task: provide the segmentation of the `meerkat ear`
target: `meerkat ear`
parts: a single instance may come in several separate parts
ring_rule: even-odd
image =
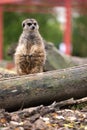
[[[25,24],[26,23],[22,23],[22,27],[24,28]]]

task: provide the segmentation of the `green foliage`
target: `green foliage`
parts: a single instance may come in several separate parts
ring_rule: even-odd
[[[6,52],[10,45],[14,43],[18,42],[19,37],[22,31],[22,25],[21,27],[22,20],[26,19],[27,18],[34,18],[38,21],[40,28],[40,32],[42,36],[45,40],[50,41],[54,43],[55,43],[56,46],[58,46],[58,42],[59,44],[62,40],[62,33],[60,29],[60,25],[56,19],[57,18],[53,15],[49,14],[36,14],[20,13],[11,13],[5,12],[4,15],[4,57],[7,58],[7,56]]]
[[[72,37],[73,41],[72,40],[73,43],[73,54],[77,56],[83,56],[83,57],[87,56],[87,17],[84,15],[80,15],[79,17],[74,19],[73,22],[73,39]]]

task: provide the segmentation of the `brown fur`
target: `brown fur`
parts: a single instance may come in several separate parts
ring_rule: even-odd
[[[46,54],[44,44],[41,36],[38,30],[39,27],[37,21],[34,19],[28,19],[24,20],[22,24],[23,26],[23,32],[20,37],[18,47],[17,45],[16,51],[14,57],[15,62],[16,70],[19,75],[29,74],[42,72],[43,70],[43,66],[45,63],[46,58]],[[32,23],[32,25],[27,25],[27,23],[30,23],[28,22]],[[35,26],[35,27],[36,28],[32,29],[33,27],[31,26]],[[34,24],[35,22],[37,24],[35,25]]]

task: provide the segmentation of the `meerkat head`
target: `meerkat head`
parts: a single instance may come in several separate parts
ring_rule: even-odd
[[[30,31],[34,31],[39,29],[39,26],[36,20],[34,19],[25,19],[22,23],[23,30]]]

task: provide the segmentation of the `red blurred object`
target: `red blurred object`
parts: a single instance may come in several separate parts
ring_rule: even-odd
[[[17,2],[21,2],[23,0],[0,0],[0,4],[11,4]]]
[[[7,63],[6,68],[9,69],[9,70],[14,68],[14,63]]]
[[[66,13],[66,21],[65,25],[66,23],[65,27],[64,38],[64,42],[66,49],[65,54],[70,55],[71,55],[71,45],[72,47],[71,42],[71,0],[67,0],[65,1]]]
[[[0,6],[0,60],[2,60],[3,56],[3,8],[4,7]]]

